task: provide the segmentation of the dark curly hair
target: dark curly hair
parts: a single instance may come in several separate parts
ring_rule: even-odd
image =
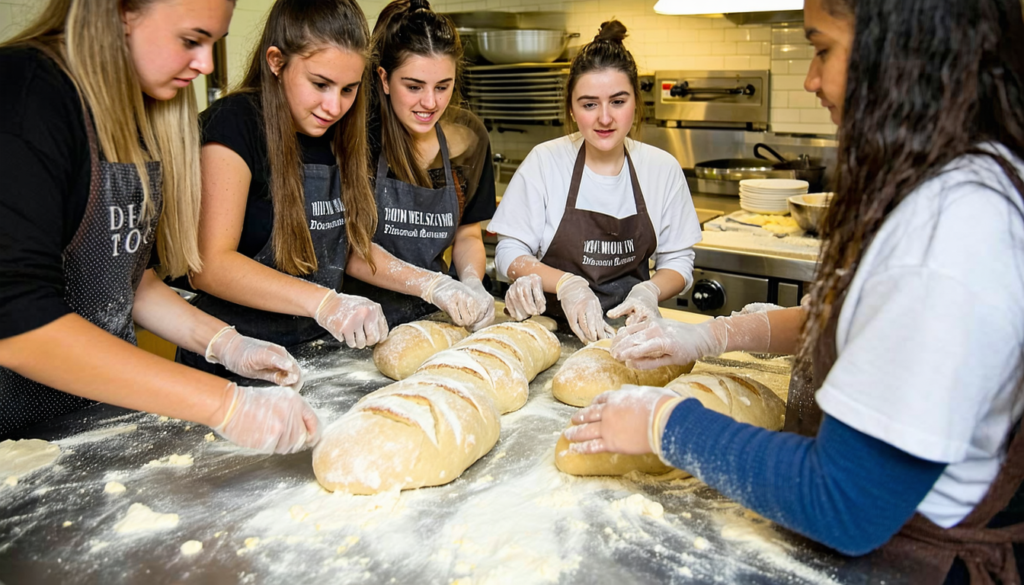
[[[823,343],[822,333],[838,320],[837,302],[844,295],[867,248],[889,214],[922,183],[939,175],[949,163],[968,154],[992,159],[1004,171],[1016,190],[1004,196],[1024,201],[1024,183],[1010,159],[982,145],[997,142],[1020,160],[1024,160],[1024,52],[1019,45],[1024,36],[1021,0],[822,0],[824,9],[837,18],[853,20],[854,38],[850,53],[843,117],[839,130],[835,197],[822,226],[823,249],[800,348],[801,362],[827,360],[830,343]]]

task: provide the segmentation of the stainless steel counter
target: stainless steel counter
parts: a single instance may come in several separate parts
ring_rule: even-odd
[[[56,464],[9,487],[0,484],[0,582],[9,583],[399,583],[844,583],[911,582],[914,573],[894,560],[865,562],[843,558],[750,513],[694,479],[586,479],[567,477],[553,468],[554,442],[575,409],[553,401],[548,387],[558,364],[533,382],[529,402],[521,411],[503,416],[500,443],[456,481],[441,487],[372,496],[331,495],[319,488],[312,473],[309,451],[284,457],[252,454],[220,440],[206,441],[207,428],[101,405],[33,429],[28,435],[56,442],[63,452]],[[331,342],[309,344],[294,351],[308,375],[303,392],[325,421],[335,419],[364,394],[389,382],[373,368],[369,350],[350,350]],[[174,528],[131,534],[115,533],[114,526],[134,501],[181,518]],[[751,372],[768,382],[786,379],[787,364],[776,360],[709,363]],[[146,466],[148,461],[186,452],[195,458],[190,468]],[[188,539],[203,542],[202,552],[187,557],[178,548]],[[122,482],[127,492],[117,495],[103,493],[106,481]],[[580,346],[563,334],[563,358]]]

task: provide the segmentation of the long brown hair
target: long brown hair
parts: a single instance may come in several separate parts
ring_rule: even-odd
[[[456,67],[456,76],[452,88],[453,102],[459,94],[459,82],[464,53],[460,38],[451,19],[431,11],[428,0],[394,0],[381,11],[373,31],[371,66],[372,71],[382,68],[389,77],[394,70],[402,66],[410,56],[447,56],[453,59]],[[416,162],[412,137],[395,113],[378,75],[374,74],[374,105],[379,113],[381,122],[381,145],[389,166],[399,180],[424,187],[432,187],[428,174]],[[450,103],[444,117],[454,116],[458,103]]]
[[[301,158],[295,127],[284,92],[267,59],[267,51],[274,46],[281,52],[285,63],[278,73],[282,75],[293,55],[306,56],[326,47],[335,47],[367,57],[369,42],[369,31],[365,16],[355,0],[337,0],[314,2],[306,0],[278,0],[271,10],[258,47],[254,53],[246,74],[237,91],[257,93],[262,111],[270,168],[270,188],[274,214],[272,241],[276,268],[293,276],[316,272],[318,266],[305,212]],[[334,127],[332,145],[339,169],[349,245],[374,268],[369,252],[377,223],[376,207],[367,172],[366,105],[365,89],[368,77],[364,67],[361,86],[349,111]]]
[[[161,162],[163,206],[158,225],[156,247],[161,264],[157,269],[161,276],[177,277],[202,268],[198,247],[198,225],[201,201],[200,144],[195,96],[191,88],[181,89],[173,99],[164,101],[152,99],[143,93],[125,40],[125,31],[121,16],[125,12],[141,13],[158,0],[51,0],[34,22],[3,45],[25,44],[38,48],[57,63],[71,79],[93,119],[99,144],[107,162],[134,164],[140,177],[144,193],[144,213],[149,218],[154,211],[146,162]]]
[[[564,108],[566,122],[572,121],[573,92],[578,81],[584,74],[607,69],[612,69],[622,72],[630,80],[635,104],[633,124],[628,136],[635,139],[639,134],[643,118],[643,106],[637,65],[632,55],[623,45],[628,31],[623,23],[614,19],[602,23],[598,33],[591,42],[583,46],[571,62],[569,75],[567,79]],[[575,123],[567,123],[566,128],[569,133],[575,131]]]
[[[814,287],[799,356],[805,360],[828,360],[829,344],[822,333],[839,318],[837,302],[847,291],[865,251],[889,214],[922,183],[939,175],[950,162],[967,154],[990,158],[1003,170],[1017,191],[1004,196],[1024,202],[1024,182],[1009,159],[981,145],[998,142],[1020,160],[1024,160],[1024,60],[1019,43],[1024,37],[1024,22],[1020,0],[823,0],[824,6],[833,16],[852,19],[855,25],[839,141],[836,193],[820,233],[824,241],[818,278]]]

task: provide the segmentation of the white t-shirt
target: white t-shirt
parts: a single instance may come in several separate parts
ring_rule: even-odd
[[[983,498],[1005,459],[1009,429],[1024,409],[1024,401],[1014,393],[1024,341],[1024,222],[1017,192],[1000,168],[987,157],[963,157],[910,194],[888,217],[862,259],[839,317],[837,333],[838,359],[815,398],[824,412],[848,425],[922,459],[948,463],[947,468],[919,506],[918,512],[944,528],[959,523]],[[1018,171],[1024,176],[1024,166],[1017,160]]]
[[[574,165],[583,140],[579,132],[537,145],[521,164],[509,184],[488,229],[500,236],[494,258],[499,273],[507,275],[509,265],[521,255],[531,255],[539,259],[543,257],[561,222],[567,199]],[[693,258],[692,246],[701,240],[701,229],[679,162],[667,152],[643,143],[627,139],[626,144],[634,165],[657,241],[654,259],[656,269],[669,268],[684,276],[688,287],[692,284]],[[620,218],[634,215],[636,210],[628,164],[624,163],[618,176],[601,176],[585,168],[577,201],[577,208]]]

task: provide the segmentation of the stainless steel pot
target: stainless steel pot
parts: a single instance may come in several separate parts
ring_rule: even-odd
[[[542,63],[553,62],[564,52],[570,38],[578,37],[579,33],[569,34],[561,30],[551,30],[536,29],[532,30],[486,30],[477,33],[478,49],[482,57],[495,64],[532,63]]]
[[[696,164],[694,168],[696,176],[700,179],[723,181],[739,181],[747,179],[772,178],[780,178],[804,180],[808,182],[812,192],[821,189],[825,167],[813,164],[808,157],[804,156],[795,161],[788,161],[767,145],[759,143],[754,148],[755,159],[719,159]],[[759,153],[763,148],[777,158],[779,162],[769,161]]]

